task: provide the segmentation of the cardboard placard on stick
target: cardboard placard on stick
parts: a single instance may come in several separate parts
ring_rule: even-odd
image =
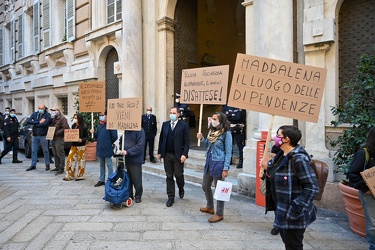
[[[228,105],[249,110],[287,117],[316,123],[318,120],[324,88],[326,80],[327,70],[322,68],[275,60],[237,53],[237,57],[228,101]]]
[[[64,142],[78,142],[79,140],[79,129],[64,129]]]
[[[180,102],[186,104],[226,104],[227,96],[228,81],[229,71],[229,65],[225,65],[221,66],[205,67],[200,68],[186,69],[182,70],[181,89],[181,97]]]
[[[375,197],[375,167],[374,167],[367,169],[360,173],[366,184],[370,190],[371,194]]]
[[[106,102],[105,95],[106,91],[105,86],[105,82],[83,82],[79,84],[79,111],[82,112],[104,112],[105,110],[105,100]]]
[[[54,135],[56,127],[49,127],[47,132],[46,139],[47,140],[53,140]]]
[[[106,128],[112,130],[133,130],[137,131],[141,130],[142,103],[142,97],[135,97],[133,98],[109,99],[107,107],[107,121]]]

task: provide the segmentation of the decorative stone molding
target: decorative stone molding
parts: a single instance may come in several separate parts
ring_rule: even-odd
[[[325,18],[327,19],[315,20],[308,22],[303,23],[303,44],[306,45],[318,43],[329,42],[335,42],[336,38],[336,23],[334,18]]]
[[[56,65],[57,64],[62,65],[61,60],[58,60],[63,58],[67,66],[71,66],[74,60],[73,42],[65,42],[63,43],[62,43],[45,50],[45,59],[49,68],[49,69],[53,69]]]
[[[90,61],[95,62],[96,55],[95,50],[95,42],[93,41],[86,41],[86,47],[89,55]]]
[[[158,26],[158,31],[169,31],[173,32],[176,30],[174,29],[176,21],[168,17],[164,16],[164,17],[156,21],[156,22]]]
[[[250,1],[246,1],[242,3],[242,6],[246,7],[250,5],[254,5],[253,4],[254,1],[252,0],[248,0]]]
[[[38,56],[34,55],[32,55],[23,58],[16,63],[16,68],[19,68],[21,75],[21,76],[25,76],[29,74],[33,73],[31,62],[34,61],[38,61]]]
[[[330,49],[331,47],[332,46],[328,43],[317,43],[315,44],[304,46],[304,51],[305,53],[316,52],[324,52],[324,53]]]
[[[40,69],[39,60],[33,60],[35,61],[31,61],[31,66],[33,73],[33,74],[37,74],[38,73]]]

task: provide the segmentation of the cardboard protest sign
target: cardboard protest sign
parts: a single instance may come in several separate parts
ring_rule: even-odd
[[[237,54],[236,64],[233,75],[232,83],[228,100],[228,105],[245,109],[301,120],[313,122],[317,122],[320,110],[323,93],[326,80],[327,70],[323,68],[316,67],[275,60],[242,54]]]
[[[56,127],[49,127],[47,132],[46,139],[47,140],[53,140],[54,135]]]
[[[78,142],[79,140],[79,129],[64,129],[64,142]]]
[[[185,69],[182,71],[181,88],[181,97],[180,102],[187,104],[226,104],[227,96],[228,81],[229,69],[229,65],[222,65],[224,66],[205,67],[201,68]]]
[[[83,82],[79,84],[79,106],[80,112],[104,112],[105,110],[105,103],[106,99],[105,97],[106,91],[105,86],[105,82]]]
[[[360,173],[366,184],[370,190],[372,195],[375,197],[375,167],[374,167],[367,169]]]
[[[107,123],[106,128],[112,130],[134,130],[138,131],[141,130],[142,103],[142,97],[137,97],[133,98],[110,99],[108,100],[107,111]]]

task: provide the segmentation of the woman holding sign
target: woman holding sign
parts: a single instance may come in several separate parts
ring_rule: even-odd
[[[354,156],[350,169],[349,174],[349,181],[351,186],[359,190],[358,195],[364,209],[366,225],[366,238],[370,245],[369,249],[375,249],[375,202],[374,198],[365,182],[362,177],[360,173],[366,169],[372,168],[375,164],[375,128],[371,128],[368,133],[367,140],[366,139],[365,147],[357,151]]]
[[[77,141],[73,142],[67,159],[66,170],[66,175],[62,180],[68,181],[73,180],[75,176],[75,167],[78,163],[77,175],[75,181],[84,180],[85,176],[86,156],[86,142],[88,138],[88,131],[81,114],[75,114],[73,120],[72,129],[79,129],[79,137]]]
[[[202,184],[202,188],[205,194],[207,202],[207,207],[200,207],[200,211],[204,213],[214,214],[208,221],[214,223],[223,220],[224,202],[217,200],[217,210],[215,215],[214,207],[213,196],[211,186],[213,181],[216,188],[217,180],[222,180],[228,176],[228,171],[230,167],[230,162],[232,154],[232,136],[230,132],[230,124],[225,114],[217,111],[212,117],[207,138],[205,140],[201,133],[197,133],[197,138],[201,140],[202,144],[208,149],[207,151]]]

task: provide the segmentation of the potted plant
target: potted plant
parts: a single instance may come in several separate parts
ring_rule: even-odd
[[[358,198],[358,190],[349,186],[348,179],[348,175],[353,157],[354,153],[362,147],[366,140],[366,135],[370,128],[375,126],[375,56],[363,55],[360,60],[357,66],[357,73],[355,79],[344,83],[339,87],[350,91],[350,95],[346,101],[342,106],[336,106],[331,109],[333,115],[337,116],[337,120],[330,123],[335,127],[345,126],[343,133],[336,139],[329,143],[338,150],[334,153],[333,161],[336,167],[335,172],[343,174],[347,178],[339,184],[340,191],[343,195],[345,204],[349,219],[350,226],[352,231],[361,236],[365,237],[365,221],[363,209],[361,203]]]
[[[96,147],[97,143],[95,139],[91,134],[92,133],[88,133],[88,141],[86,145],[86,161],[96,161],[97,158],[96,153]],[[93,118],[92,118],[92,114],[87,112],[83,112],[81,113],[88,130],[88,132],[91,128],[92,124],[92,120],[95,127],[98,124],[99,120],[99,113],[94,112],[93,114]],[[79,113],[79,99],[77,98],[76,97],[74,107],[76,111],[76,113]]]

